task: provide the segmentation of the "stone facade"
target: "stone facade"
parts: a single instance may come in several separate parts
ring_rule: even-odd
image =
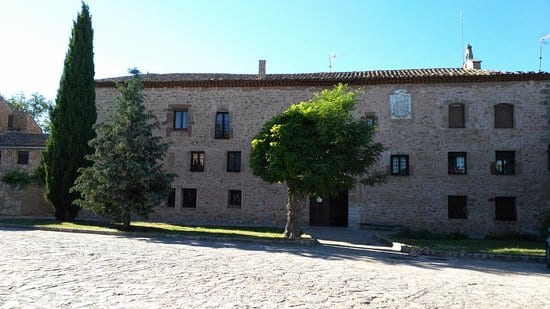
[[[0,100],[0,178],[10,171],[16,169],[23,170],[32,175],[40,164],[41,160],[41,156],[47,136],[36,123],[31,115],[21,112],[13,111],[1,97]],[[25,216],[31,216],[52,215],[52,210],[48,205],[44,197],[44,189],[42,185],[32,184],[24,187],[10,186],[0,181],[0,215]]]
[[[251,138],[265,122],[291,105],[308,99],[315,93],[339,82],[347,83],[353,88],[362,88],[354,115],[373,117],[378,127],[376,138],[387,147],[376,167],[391,173],[391,155],[409,155],[408,176],[389,176],[386,184],[373,187],[358,186],[349,192],[347,225],[354,228],[364,223],[402,226],[444,232],[455,232],[478,236],[510,232],[532,233],[537,231],[545,212],[550,211],[550,173],[548,147],[550,140],[550,74],[512,73],[457,69],[451,72],[440,69],[435,73],[425,70],[307,74],[269,75],[259,78],[253,75],[166,75],[144,75],[146,104],[162,123],[157,133],[171,144],[165,163],[167,168],[178,175],[174,182],[175,194],[175,208],[158,205],[151,219],[186,223],[283,225],[286,220],[286,187],[282,184],[271,185],[252,175],[248,162]],[[116,93],[113,82],[120,79],[98,80],[96,92],[98,121],[104,121],[108,109],[113,106]],[[511,175],[494,175],[496,151],[512,151],[515,155],[515,172]],[[513,104],[513,128],[494,128],[494,108],[499,103]],[[465,218],[449,219],[449,196],[467,196]],[[466,174],[449,174],[448,157],[450,152],[465,153]],[[464,128],[449,128],[449,104],[461,103],[464,108]],[[230,115],[229,139],[215,139],[216,114],[221,112]],[[495,197],[515,197],[511,211],[516,217],[498,218]],[[241,172],[227,172],[227,156],[230,151],[241,151]],[[191,171],[192,152],[204,152],[204,172]],[[196,208],[182,207],[185,192],[181,189],[196,189]],[[186,111],[188,124],[186,129],[174,129],[175,111]],[[241,207],[230,206],[231,190],[241,190]],[[309,203],[304,212],[303,223],[310,223]]]

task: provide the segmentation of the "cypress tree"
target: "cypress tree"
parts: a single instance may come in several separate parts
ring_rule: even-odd
[[[84,158],[94,150],[87,144],[95,135],[93,127],[96,120],[94,68],[93,57],[93,30],[88,6],[82,2],[82,9],[73,25],[68,51],[65,58],[64,67],[56,99],[56,105],[51,114],[51,130],[44,154],[44,159],[46,175],[46,196],[55,209],[55,218],[61,221],[73,219],[77,216],[79,208],[71,203],[79,197],[78,192],[68,193],[77,176],[77,168],[89,166],[90,162]]]

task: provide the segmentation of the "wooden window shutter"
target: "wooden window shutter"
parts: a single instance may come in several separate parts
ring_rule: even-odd
[[[463,128],[465,127],[464,110],[464,105],[462,104],[453,104],[449,105],[449,128]]]
[[[497,128],[513,128],[513,105],[511,104],[501,103],[503,104],[498,104],[494,106],[494,121],[495,119],[494,127]]]

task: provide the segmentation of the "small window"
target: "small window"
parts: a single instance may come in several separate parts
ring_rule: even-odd
[[[449,123],[449,128],[464,128],[465,126],[464,108],[464,104],[460,104],[456,103],[458,104],[450,104],[449,107],[449,119],[448,117]]]
[[[467,196],[448,196],[448,218],[451,219],[467,219],[468,215],[467,204]]]
[[[197,194],[197,190],[195,189],[189,189],[186,188],[182,189],[182,208],[196,208]]]
[[[501,175],[511,175],[515,174],[515,151],[496,151],[495,155],[494,174]]]
[[[375,116],[366,116],[367,125],[372,128],[373,127],[376,125],[376,120]]]
[[[171,208],[175,208],[175,197],[176,189],[174,188],[172,188],[167,200],[166,206]]]
[[[215,138],[218,139],[229,139],[230,135],[230,117],[229,112],[217,112],[216,116],[215,131]]]
[[[183,130],[188,128],[188,111],[186,110],[174,110],[174,119],[173,128],[176,130]]]
[[[227,154],[227,172],[240,172],[241,164],[241,152],[235,151],[229,151]]]
[[[400,176],[404,176],[409,175],[409,156],[407,155],[391,155],[391,174],[393,175]]]
[[[241,190],[229,190],[229,200],[228,207],[231,208],[241,208]]]
[[[18,151],[18,153],[17,164],[22,165],[27,165],[29,161],[29,152],[27,151]]]
[[[205,158],[204,152],[191,152],[191,171],[195,171],[200,172],[204,171],[204,156]]]
[[[502,103],[500,104],[496,104],[494,107],[494,127],[497,128],[513,128],[513,118],[514,106],[511,104]]]
[[[14,119],[13,115],[8,115],[8,129],[13,129],[13,125]]]
[[[448,174],[466,174],[466,153],[464,152],[449,152],[448,155]]]
[[[516,198],[514,197],[495,197],[495,220],[502,221],[517,221],[517,213],[515,204]]]

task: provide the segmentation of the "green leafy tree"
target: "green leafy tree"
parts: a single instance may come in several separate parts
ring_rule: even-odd
[[[116,100],[116,107],[106,122],[96,126],[97,136],[89,142],[96,151],[87,157],[94,165],[79,170],[80,174],[72,190],[80,192],[82,198],[75,201],[77,205],[91,210],[95,213],[112,219],[117,222],[121,222],[127,230],[130,226],[132,212],[144,218],[151,212],[153,207],[165,201],[169,193],[174,175],[165,172],[161,162],[165,155],[169,145],[163,142],[161,136],[153,136],[153,129],[159,128],[159,124],[155,117],[150,111],[146,112],[143,102],[144,98],[142,93],[143,87],[138,75],[136,73],[126,85],[119,86],[119,95]]]
[[[55,217],[59,220],[75,219],[80,209],[71,203],[79,197],[77,192],[69,192],[77,176],[77,170],[81,167],[89,166],[90,162],[85,159],[85,155],[90,154],[93,149],[88,145],[88,141],[94,137],[93,126],[96,120],[94,68],[93,57],[93,32],[88,5],[82,3],[82,9],[74,23],[68,50],[65,60],[63,73],[61,78],[56,100],[56,105],[50,114],[51,126],[51,131],[43,157],[45,166],[46,184],[46,196],[55,208]]]
[[[328,194],[335,195],[342,191],[354,187],[358,180],[363,184],[372,185],[383,182],[386,176],[382,173],[371,169],[383,150],[383,144],[372,142],[375,126],[365,118],[355,119],[351,113],[355,105],[357,93],[340,84],[329,90],[324,90],[308,101],[293,105],[264,124],[259,133],[253,137],[250,161],[253,173],[269,183],[286,183],[288,189],[287,220],[284,237],[297,238],[301,235],[300,223],[302,211],[308,195],[316,196]]]

